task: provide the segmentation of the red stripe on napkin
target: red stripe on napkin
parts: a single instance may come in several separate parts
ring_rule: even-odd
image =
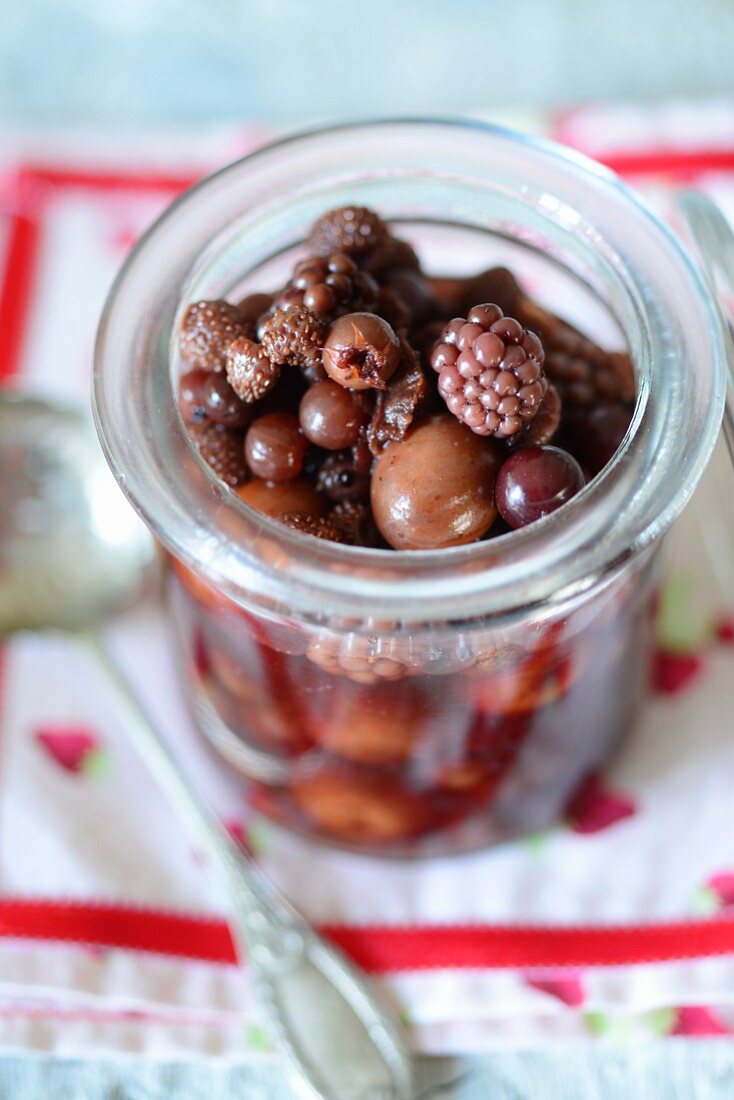
[[[511,969],[515,968],[617,966],[734,955],[734,917],[713,920],[670,922],[642,926],[568,927],[449,925],[413,927],[325,925],[320,930],[367,971],[378,972],[444,969]],[[235,950],[227,923],[220,919],[106,903],[62,902],[11,898],[0,900],[0,938],[91,944],[104,948],[116,948],[219,963],[235,963]]]
[[[24,215],[16,215],[12,217],[4,275],[0,287],[0,382],[8,379],[16,372],[21,356],[21,350],[26,331],[26,324],[31,304],[36,260],[40,236],[40,227],[38,221]]]
[[[669,149],[661,148],[648,151],[612,151],[599,153],[596,158],[621,176],[658,175],[674,176],[679,182],[688,181],[698,175],[714,172],[734,172],[734,148],[691,150]]]

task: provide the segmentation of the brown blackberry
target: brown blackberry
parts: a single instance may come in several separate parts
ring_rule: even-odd
[[[347,500],[336,504],[329,515],[329,519],[338,532],[342,542],[348,545],[367,547],[374,547],[380,542],[379,535],[369,505],[361,501],[353,501]]]
[[[189,426],[190,435],[200,455],[223,482],[235,489],[247,482],[248,474],[245,458],[242,433],[218,424],[209,422],[201,424],[193,424]]]
[[[309,514],[292,512],[285,514],[282,518],[282,522],[291,529],[324,540],[336,542],[344,541],[339,530],[329,517],[317,517]]]
[[[625,353],[605,351],[582,337],[567,350],[550,349],[546,359],[546,372],[558,389],[565,403],[570,406],[592,406],[600,402],[617,401],[628,403],[634,400],[636,388],[635,377],[630,357]]]
[[[264,352],[272,362],[278,365],[291,364],[306,368],[320,367],[322,352],[326,335],[326,326],[323,320],[305,307],[295,306],[276,310],[263,326],[261,344]]]
[[[570,406],[587,406],[610,401],[633,402],[636,394],[636,380],[631,358],[627,353],[607,351],[595,344],[575,328],[532,300],[524,297],[517,311],[523,323],[538,334],[546,351],[545,370],[548,377],[555,385],[564,404]]]
[[[360,257],[360,268],[379,279],[388,272],[397,269],[420,270],[420,261],[415,251],[409,243],[405,241],[388,234],[372,248]]]
[[[455,318],[445,326],[431,354],[431,364],[439,376],[439,391],[450,411],[478,435],[506,438],[516,435],[537,413],[548,386],[543,370],[543,348],[538,337],[513,318],[504,316],[498,305],[484,304],[472,307],[466,318]]]
[[[226,375],[230,385],[234,391],[244,402],[251,403],[258,401],[275,386],[280,376],[281,370],[280,366],[272,362],[265,353],[262,347],[246,337],[239,337],[229,345],[226,358]]]
[[[344,254],[335,253],[328,256],[310,256],[298,263],[289,282],[276,298],[274,307],[302,306],[321,317],[333,319],[341,313],[363,310],[370,311],[377,305],[378,287],[372,276],[360,270],[354,261]]]
[[[225,367],[226,352],[230,343],[238,337],[250,337],[254,335],[254,326],[235,306],[224,300],[194,302],[187,309],[182,322],[180,337],[180,349],[182,357],[189,368],[213,371],[223,371]]]
[[[326,213],[313,224],[308,242],[308,248],[313,254],[322,256],[337,252],[352,256],[357,256],[368,252],[388,236],[387,227],[378,214],[367,208],[355,206],[345,206]]]

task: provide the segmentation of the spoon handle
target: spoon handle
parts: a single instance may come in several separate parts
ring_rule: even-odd
[[[336,949],[321,938],[267,880],[251,858],[235,842],[184,773],[166,743],[140,705],[130,685],[107,648],[102,636],[86,635],[88,643],[114,683],[126,713],[130,736],[161,788],[190,831],[203,840],[230,897],[233,911],[232,930],[240,957],[246,951],[260,1005],[268,1027],[284,1059],[284,1067],[297,1094],[311,1100],[409,1100],[412,1095],[410,1058],[399,1022],[368,980]]]

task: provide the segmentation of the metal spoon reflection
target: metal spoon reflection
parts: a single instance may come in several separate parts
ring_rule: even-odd
[[[281,1051],[292,1084],[300,1095],[321,1100],[408,1100],[412,1094],[410,1061],[401,1027],[366,978],[337,950],[323,941],[265,879],[257,867],[235,843],[190,782],[143,710],[107,651],[98,630],[105,618],[133,603],[155,574],[155,552],[151,537],[129,507],[107,469],[92,430],[81,413],[35,399],[0,395],[0,638],[22,630],[60,629],[84,637],[116,685],[134,742],[169,799],[192,831],[203,839],[231,899],[234,915],[232,930],[239,948],[244,945],[265,1020]]]

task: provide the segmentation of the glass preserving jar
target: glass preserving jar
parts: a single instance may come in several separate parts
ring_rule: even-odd
[[[123,490],[170,555],[169,596],[186,691],[203,734],[249,780],[252,804],[286,825],[348,848],[393,855],[455,851],[546,827],[556,820],[584,774],[603,763],[631,726],[643,695],[660,543],[703,473],[719,430],[724,400],[724,350],[718,311],[692,262],[662,223],[610,172],[559,147],[479,123],[394,121],[333,128],[288,139],[254,153],[202,182],[174,203],[134,249],[111,292],[101,324],[95,364],[95,407],[103,447]],[[510,267],[538,299],[608,347],[629,348],[637,374],[637,400],[630,428],[612,461],[563,509],[529,527],[480,543],[441,551],[399,552],[348,547],[304,536],[249,508],[199,459],[177,409],[178,325],[187,303],[281,286],[314,218],[328,209],[350,203],[373,207],[417,248],[427,271],[464,275],[498,263]]]

